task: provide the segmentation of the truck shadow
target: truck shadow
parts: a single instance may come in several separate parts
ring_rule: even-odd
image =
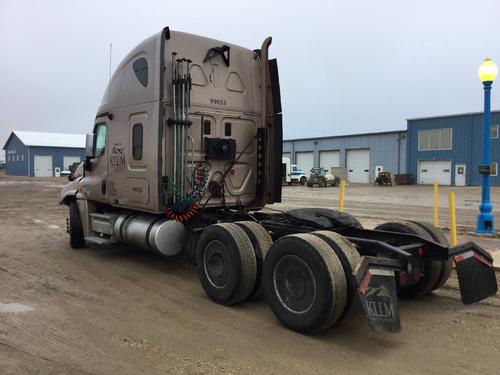
[[[81,252],[85,252],[103,262],[124,262],[137,271],[143,269],[151,276],[150,270],[153,270],[160,274],[174,275],[182,279],[192,279],[196,273],[196,269],[193,262],[182,254],[175,256],[167,257],[160,254],[143,250],[120,244],[121,245],[107,246],[102,248],[91,246],[86,246]]]
[[[168,257],[125,246],[115,246],[105,248],[87,247],[81,251],[80,255],[95,258],[96,262],[111,263],[123,268],[126,272],[131,271],[131,278],[140,278],[147,277],[161,283],[169,283],[169,277],[174,276],[177,280],[190,285],[190,304],[199,304],[205,315],[223,316],[230,311],[230,317],[234,319],[234,312],[241,313],[241,319],[247,322],[248,330],[259,330],[259,336],[266,337],[270,340],[275,340],[278,334],[281,340],[292,340],[307,343],[318,343],[370,356],[384,356],[404,344],[418,327],[422,324],[419,320],[421,316],[427,315],[426,320],[439,319],[445,309],[458,310],[463,306],[459,300],[435,295],[426,296],[417,300],[400,300],[402,333],[394,334],[375,332],[370,329],[361,307],[359,303],[355,303],[351,311],[342,322],[321,333],[313,335],[306,335],[293,332],[282,326],[274,316],[266,302],[264,296],[257,300],[244,302],[230,307],[215,305],[207,311],[208,305],[213,303],[205,293],[198,281],[194,264],[183,255]]]

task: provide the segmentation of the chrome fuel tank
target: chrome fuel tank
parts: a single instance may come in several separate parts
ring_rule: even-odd
[[[150,215],[141,215],[125,214],[119,216],[114,225],[114,237],[120,242],[147,250],[155,251],[167,256],[172,256],[177,254],[183,249],[185,240],[186,232],[184,225],[182,223],[165,219]]]

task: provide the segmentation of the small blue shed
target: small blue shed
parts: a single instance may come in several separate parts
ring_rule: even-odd
[[[417,177],[416,182],[422,184],[431,184],[435,181],[442,185],[450,185],[463,186],[480,184],[479,166],[482,160],[483,112],[411,119],[407,120],[408,128],[408,172],[413,174]],[[491,179],[491,185],[500,186],[500,177],[497,170],[500,157],[500,141],[499,137],[500,111],[493,111],[491,115],[491,124],[490,135],[492,170]]]
[[[5,169],[7,175],[25,176],[44,177],[56,175],[58,171],[68,170],[73,163],[82,161],[84,157],[86,136],[82,134],[52,133],[41,132],[21,131],[13,130],[3,148],[5,151]]]

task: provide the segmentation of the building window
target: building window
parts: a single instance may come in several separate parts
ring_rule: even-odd
[[[105,153],[106,139],[106,125],[105,123],[101,123],[96,125],[95,133],[96,135],[94,149],[94,156],[97,157],[101,156]]]
[[[490,176],[497,176],[497,162],[493,162],[492,164],[491,162]]]
[[[19,155],[16,155],[16,161],[19,162]]]
[[[145,87],[147,87],[148,83],[148,64],[146,59],[145,58],[141,58],[133,62],[133,69],[136,76],[140,83]]]
[[[21,160],[23,163],[24,159],[24,154],[22,154],[21,156]]]
[[[452,128],[443,128],[439,129],[418,130],[418,151],[439,150],[448,150],[452,149]]]
[[[136,160],[140,160],[142,159],[143,151],[143,128],[142,124],[136,124],[133,126],[132,133],[132,151],[133,159]]]
[[[497,124],[492,124],[490,128],[490,138],[493,139],[498,139],[499,137],[499,125]]]

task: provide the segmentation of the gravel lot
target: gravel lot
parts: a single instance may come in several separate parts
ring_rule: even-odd
[[[355,311],[340,325],[322,334],[310,337],[289,331],[279,325],[263,300],[229,308],[216,305],[207,299],[199,284],[193,268],[183,258],[167,259],[124,248],[70,250],[65,232],[66,208],[56,203],[63,179],[31,179],[0,176],[0,374],[32,373],[43,374],[92,373],[155,374],[176,373],[199,374],[242,373],[433,374],[500,374],[500,298],[496,297],[471,306],[461,305],[455,274],[444,288],[418,301],[401,301],[402,333],[391,335],[371,332],[361,312]],[[368,228],[387,219],[431,219],[432,188],[419,186],[392,187],[354,186],[347,187],[346,209],[360,218]],[[338,188],[312,189],[296,186],[284,188],[284,203],[273,207],[279,209],[304,206],[337,207]],[[479,188],[457,188],[458,221],[464,231],[474,225],[479,195]],[[477,238],[493,250],[498,246],[498,240]],[[446,206],[447,188],[441,191],[441,205]],[[500,190],[494,188],[493,200],[499,202]],[[446,212],[443,208],[440,223],[447,225]]]

